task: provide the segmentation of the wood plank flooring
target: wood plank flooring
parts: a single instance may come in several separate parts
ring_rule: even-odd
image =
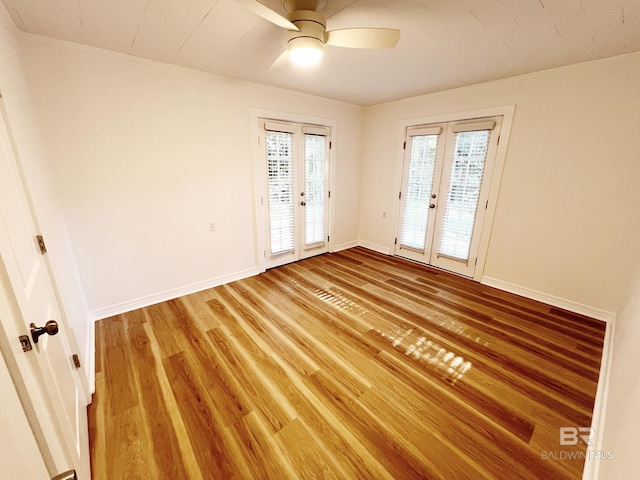
[[[579,479],[584,465],[586,445],[560,445],[559,428],[590,426],[604,334],[604,323],[500,291],[429,267],[355,247],[339,253],[322,255],[223,286],[100,321],[96,325],[96,392],[89,413],[93,479],[448,479]]]

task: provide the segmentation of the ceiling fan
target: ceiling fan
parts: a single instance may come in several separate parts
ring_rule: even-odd
[[[256,0],[236,0],[258,15],[286,30],[287,34],[287,48],[290,59],[295,63],[306,65],[314,64],[320,61],[324,45],[353,48],[386,49],[395,47],[400,37],[400,31],[396,29],[378,28],[355,28],[331,30],[326,31],[326,19],[323,14],[326,4],[326,0],[283,0],[283,6],[288,15],[284,17]]]

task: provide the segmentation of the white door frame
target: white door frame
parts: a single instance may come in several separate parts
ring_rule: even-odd
[[[267,263],[265,256],[267,242],[265,225],[267,220],[267,183],[264,150],[264,146],[259,143],[261,132],[261,123],[267,120],[278,122],[324,126],[331,129],[329,140],[333,144],[329,151],[329,183],[328,187],[331,194],[328,205],[327,233],[329,240],[327,247],[327,252],[333,252],[333,227],[335,215],[335,204],[334,197],[336,153],[335,139],[336,133],[336,121],[331,119],[262,109],[250,108],[251,146],[253,163],[252,174],[254,214],[254,232],[255,258],[258,271],[263,273],[266,269]]]
[[[503,116],[499,143],[497,147],[495,162],[492,174],[490,179],[488,203],[480,235],[477,264],[474,272],[473,279],[479,282],[483,275],[489,243],[490,235],[495,215],[496,207],[507,151],[515,109],[515,105],[504,105],[495,107],[448,113],[431,116],[406,119],[401,120],[398,135],[398,150],[394,185],[396,193],[402,191],[403,169],[405,155],[404,142],[406,138],[407,128],[412,126],[461,121],[477,118]],[[392,214],[393,233],[388,243],[388,252],[395,252],[395,240],[398,230],[399,217],[401,212],[402,201],[396,197]]]

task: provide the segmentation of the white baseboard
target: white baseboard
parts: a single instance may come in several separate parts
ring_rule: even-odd
[[[376,244],[369,242],[363,241],[359,241],[358,245],[368,249],[371,250],[387,255],[391,254],[390,248],[386,247]]]
[[[577,302],[559,297],[493,278],[484,276],[481,280],[482,284],[493,287],[531,299],[536,300],[575,313],[580,314],[606,322],[612,321],[615,317],[615,313],[597,308]]]
[[[88,377],[89,389],[89,393],[91,396],[95,393],[96,387],[96,374],[95,370],[96,360],[95,335],[95,321],[88,321],[90,344],[88,356],[89,362],[89,372]],[[90,397],[89,401],[92,402],[92,397]]]
[[[603,436],[605,421],[606,406],[609,393],[609,384],[613,353],[615,322],[615,317],[607,322],[603,346],[603,350],[594,406],[591,427],[595,433],[595,444],[587,447],[587,459],[584,466],[582,480],[597,480],[599,476],[599,468],[602,460],[598,459],[600,454],[606,457],[610,452],[603,452]]]
[[[336,252],[359,246],[361,244],[357,241],[350,241],[352,242],[348,242],[337,245],[334,246],[333,251],[334,252]]]
[[[112,316],[124,313],[158,303],[170,300],[204,290],[245,278],[259,274],[263,271],[256,267],[246,270],[180,287],[162,292],[94,310],[89,312],[90,319],[95,321]]]

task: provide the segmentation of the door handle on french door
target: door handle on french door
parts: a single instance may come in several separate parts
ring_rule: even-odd
[[[305,201],[301,201],[300,204],[302,206],[306,206],[306,202]]]
[[[40,336],[44,334],[52,335],[56,335],[58,333],[59,329],[58,323],[54,320],[50,320],[46,322],[45,327],[38,327],[33,323],[30,324],[31,335],[34,343],[38,343]]]
[[[436,207],[437,206],[433,203],[432,202],[429,206],[429,208],[430,208],[432,209]]]

